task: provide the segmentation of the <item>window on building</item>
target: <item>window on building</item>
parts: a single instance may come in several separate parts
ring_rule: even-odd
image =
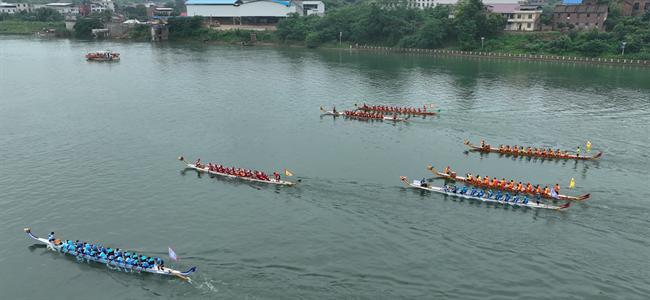
[[[590,16],[590,14],[587,14],[586,17],[589,18]]]
[[[598,27],[599,25],[598,21],[597,23],[596,21],[595,26]]]
[[[638,10],[640,6],[640,3],[636,2],[638,3],[634,3],[633,8],[634,10]]]
[[[527,28],[531,28],[532,23],[531,25],[531,23],[527,23]]]
[[[532,19],[532,14],[528,14],[528,19]]]
[[[650,10],[650,2],[646,2],[644,6],[645,11],[646,10]]]

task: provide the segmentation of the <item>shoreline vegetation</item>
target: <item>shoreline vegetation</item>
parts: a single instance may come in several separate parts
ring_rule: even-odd
[[[638,17],[623,17],[613,0],[602,0],[605,4],[610,2],[610,14],[606,24],[607,32],[589,31],[579,31],[572,28],[564,28],[560,31],[513,32],[503,31],[505,20],[500,14],[487,13],[481,0],[462,0],[455,6],[438,6],[427,9],[410,8],[392,0],[380,0],[376,2],[362,2],[354,4],[337,5],[323,17],[291,15],[278,23],[275,31],[261,31],[240,29],[222,30],[207,27],[202,17],[172,17],[167,20],[170,41],[189,41],[249,45],[253,44],[347,49],[372,50],[412,53],[445,53],[449,55],[463,56],[490,57],[600,63],[611,63],[637,61],[639,65],[647,65],[650,60],[650,12]],[[67,31],[61,15],[47,11],[39,11],[31,15],[4,17],[0,16],[0,34],[31,34],[46,28],[54,28],[57,37],[90,38],[91,29],[104,27],[104,23],[112,18],[108,14],[94,15],[78,19],[72,31]],[[135,25],[128,33],[118,39],[138,41],[150,41],[149,25]],[[626,51],[622,55],[623,43]]]

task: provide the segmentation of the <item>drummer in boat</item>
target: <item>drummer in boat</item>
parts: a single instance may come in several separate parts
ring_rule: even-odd
[[[450,166],[446,166],[448,167],[445,167],[443,173],[444,171],[444,174],[450,175],[451,173],[451,171]]]

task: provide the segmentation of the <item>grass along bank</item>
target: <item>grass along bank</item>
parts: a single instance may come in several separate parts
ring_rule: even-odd
[[[26,35],[41,31],[44,29],[55,29],[59,33],[66,33],[65,23],[61,21],[46,22],[36,21],[22,21],[12,20],[10,21],[0,21],[0,34],[15,34]]]

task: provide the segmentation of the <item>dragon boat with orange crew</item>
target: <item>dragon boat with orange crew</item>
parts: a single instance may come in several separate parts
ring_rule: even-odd
[[[99,51],[91,52],[85,55],[85,58],[89,61],[100,61],[104,62],[115,61],[119,61],[120,59],[120,54],[116,52],[109,50],[105,50],[103,51]]]
[[[547,159],[558,159],[589,160],[595,160],[599,158],[603,155],[603,151],[591,156],[585,156],[567,151],[548,149],[518,146],[501,145],[497,148],[493,148],[488,144],[482,142],[482,146],[476,146],[467,140],[463,143],[468,146],[472,152],[473,151],[487,153],[492,152],[505,155],[520,156],[537,157]]]
[[[409,188],[410,188],[439,193],[458,198],[480,201],[487,203],[492,203],[496,205],[501,204],[505,206],[534,208],[549,209],[561,211],[570,207],[571,201],[558,206],[551,204],[538,201],[529,201],[527,196],[516,195],[510,198],[508,195],[501,195],[488,190],[477,190],[475,187],[471,192],[466,188],[460,188],[446,184],[444,187],[436,187],[420,180],[413,180],[411,183],[406,176],[400,176],[400,180]]]
[[[508,183],[504,184],[503,180],[495,185],[496,178],[491,181],[488,176],[486,180],[478,180],[475,178],[468,178],[460,176],[450,170],[446,169],[444,173],[438,171],[430,165],[426,168],[429,170],[435,175],[446,179],[464,183],[470,185],[487,188],[498,190],[513,191],[517,191],[521,193],[537,196],[538,194],[541,198],[571,201],[584,201],[590,198],[590,194],[586,194],[577,196],[571,196],[559,194],[559,185],[557,195],[554,195],[550,188],[546,191],[540,191],[538,184],[536,189],[518,189],[513,186],[513,180]]]
[[[439,109],[434,111],[428,110],[426,104],[422,108],[406,107],[396,107],[385,105],[368,105],[364,104],[360,106],[355,103],[355,107],[357,107],[357,110],[368,112],[373,112],[391,114],[414,115],[430,116],[437,115],[440,111]]]

